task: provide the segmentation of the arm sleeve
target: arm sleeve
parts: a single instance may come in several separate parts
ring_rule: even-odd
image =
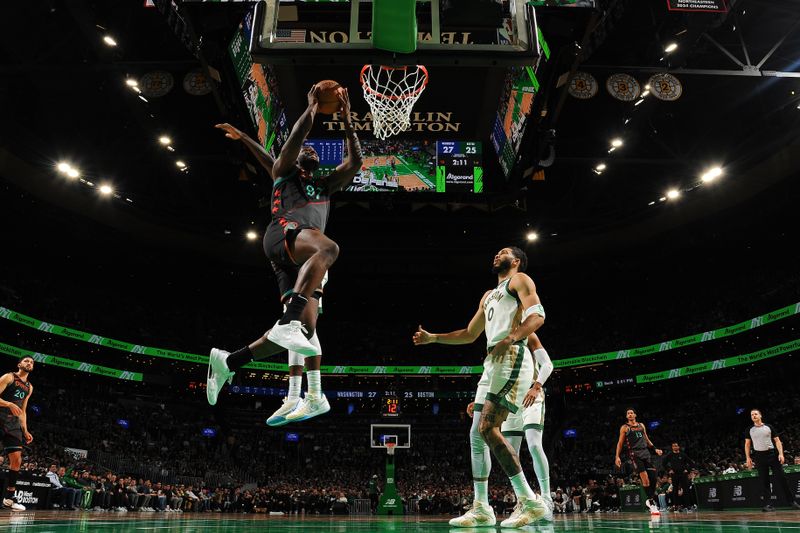
[[[539,374],[536,381],[543,385],[552,373],[554,368],[554,366],[546,350],[542,348],[534,351],[534,355],[536,362],[540,364]]]

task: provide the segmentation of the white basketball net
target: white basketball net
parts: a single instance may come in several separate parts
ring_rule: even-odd
[[[427,85],[428,75],[426,68],[422,65],[399,67],[389,67],[378,65],[364,65],[361,74],[361,82],[365,99],[369,104],[373,120],[373,133],[378,139],[383,139],[409,129],[411,124],[411,110]]]

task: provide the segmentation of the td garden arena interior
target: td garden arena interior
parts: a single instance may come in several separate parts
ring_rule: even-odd
[[[492,531],[794,531],[800,527],[800,397],[798,393],[800,133],[800,13],[794,0],[411,0],[208,2],[181,0],[47,0],[4,4],[0,18],[0,194],[3,218],[0,270],[0,400],[2,531]],[[324,79],[340,83],[325,93],[316,84]]]

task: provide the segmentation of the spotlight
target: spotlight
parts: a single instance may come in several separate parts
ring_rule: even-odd
[[[177,167],[181,168],[182,169],[186,168],[187,166],[184,161],[178,160],[175,163]]]
[[[69,177],[73,179],[79,178],[80,174],[78,170],[73,168],[69,168],[66,173],[68,177]]]
[[[117,42],[109,35],[104,35],[103,40],[107,45],[111,47],[115,47],[117,46]]]
[[[72,167],[67,163],[65,162],[59,162],[56,167],[59,172],[66,174],[70,171]]]
[[[159,141],[161,144],[166,146],[171,144],[172,143],[171,139],[167,136],[160,136],[159,139]]]
[[[527,240],[530,242],[536,241],[538,238],[538,234],[534,232],[528,232],[526,236]]]
[[[599,163],[595,168],[596,171],[601,172],[607,168],[607,165],[604,163]]]
[[[246,233],[246,238],[251,241],[256,240],[257,238],[257,234],[255,231],[251,230]]]
[[[680,192],[676,189],[672,189],[667,192],[667,198],[672,200],[677,198],[680,196]]]
[[[99,188],[100,193],[107,196],[107,195],[111,195],[113,192],[113,188],[107,184],[102,184]]]
[[[701,180],[706,183],[710,182],[721,176],[723,170],[719,167],[713,167],[705,172],[701,177]]]
[[[655,204],[656,202],[654,201],[652,201],[648,203],[648,206],[651,206]]]
[[[131,78],[127,78],[125,81],[126,85],[130,87],[138,87],[138,81],[135,79]]]
[[[641,98],[644,98],[650,94],[650,90],[648,89],[645,90],[645,91],[640,94]]]
[[[665,53],[670,53],[674,51],[678,48],[678,44],[674,42],[670,42],[664,49]]]
[[[641,99],[636,102],[635,102],[634,106],[637,106],[644,102],[644,101],[645,100]]]
[[[622,146],[623,144],[623,140],[619,138],[616,138],[611,141],[611,143],[612,147],[617,148]]]

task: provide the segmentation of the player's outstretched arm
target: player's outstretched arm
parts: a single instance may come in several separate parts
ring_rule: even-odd
[[[273,166],[273,179],[275,176],[282,177],[287,175],[296,162],[306,137],[310,131],[318,108],[318,102],[317,98],[318,88],[315,84],[310,90],[307,96],[308,100],[308,105],[306,109],[293,126],[292,130],[282,148],[280,153]]]
[[[340,104],[340,112],[343,118],[348,152],[348,158],[333,171],[328,178],[329,186],[329,190],[333,192],[341,190],[351,183],[353,179],[360,169],[363,163],[363,156],[358,138],[352,126],[350,115],[350,104],[348,91],[345,89],[337,94]]]
[[[485,299],[489,292],[488,290],[482,298],[478,309],[466,328],[446,333],[437,334],[428,332],[420,326],[413,336],[412,341],[416,345],[435,343],[454,345],[467,344],[474,342],[485,329],[485,320],[483,310],[483,306]]]
[[[233,140],[240,140],[266,170],[272,178],[272,172],[275,161],[273,157],[257,142],[250,137],[246,133],[227,123],[217,124],[214,127],[225,131],[225,136]]]

